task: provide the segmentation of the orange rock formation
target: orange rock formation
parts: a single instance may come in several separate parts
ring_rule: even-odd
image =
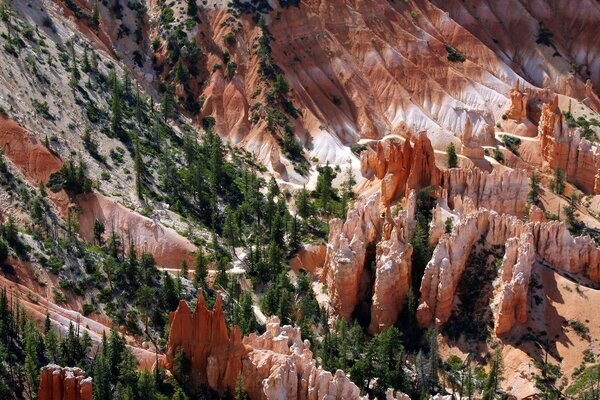
[[[78,368],[61,367],[53,363],[41,368],[40,375],[40,381],[38,393],[39,400],[92,400],[92,378],[85,378],[84,371]]]
[[[248,351],[242,343],[241,332],[237,326],[233,328],[230,334],[225,323],[221,298],[218,294],[213,311],[209,311],[206,307],[206,302],[200,290],[195,311],[191,312],[186,302],[182,300],[176,311],[170,314],[170,327],[166,357],[167,368],[172,368],[174,359],[179,351],[183,350],[184,354],[191,363],[191,367],[194,372],[191,380],[194,385],[204,384],[221,393],[227,388],[234,389],[237,378],[241,371],[241,360]]]
[[[538,257],[541,262],[589,281],[591,285],[600,285],[600,250],[590,236],[572,237],[565,224],[560,222],[524,222],[506,214],[502,215],[486,209],[473,210],[472,205],[466,208],[471,211],[463,214],[451,233],[442,235],[434,250],[433,256],[426,268],[421,285],[421,296],[417,313],[417,318],[422,326],[433,324],[439,327],[445,324],[450,316],[456,291],[475,241],[482,239],[485,245],[506,245],[506,255],[503,262],[502,285],[499,314],[495,316],[497,333],[504,333],[511,329],[515,322],[523,323],[526,319],[527,290],[531,268],[534,258]],[[440,214],[434,212],[434,219]],[[434,221],[433,225],[441,224]]]
[[[558,97],[554,96],[553,101],[543,106],[538,128],[538,137],[540,141],[541,151],[545,166],[551,169],[561,168],[566,174],[568,180],[574,183],[586,192],[595,194],[600,193],[600,148],[581,137],[578,129],[573,129],[568,126],[558,106]]]
[[[302,341],[299,328],[288,326],[281,326],[277,318],[273,317],[268,321],[266,332],[260,336],[254,333],[242,339],[239,328],[235,325],[230,334],[227,329],[219,295],[213,311],[208,311],[201,293],[195,310],[193,314],[183,300],[176,311],[170,314],[171,325],[167,347],[166,366],[172,370],[174,357],[182,349],[191,362],[193,386],[204,384],[216,391],[223,393],[226,389],[235,390],[237,377],[241,374],[244,381],[244,388],[251,400],[297,399],[301,400],[320,399],[360,399],[360,389],[348,379],[343,371],[339,370],[332,374],[317,367],[308,341]]]
[[[509,110],[507,113],[508,118],[513,120],[520,121],[527,118],[527,108],[528,94],[520,90],[520,85],[519,80],[517,80],[514,87],[510,90],[511,104]]]

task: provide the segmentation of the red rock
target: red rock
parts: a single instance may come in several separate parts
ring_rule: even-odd
[[[238,327],[234,327],[230,335],[225,322],[220,294],[218,294],[213,311],[207,310],[203,294],[200,290],[195,311],[191,312],[186,302],[182,300],[176,310],[170,314],[170,327],[166,356],[166,362],[167,368],[172,369],[174,359],[179,351],[183,350],[187,359],[191,361],[191,367],[194,372],[192,379],[192,385],[208,384],[213,390],[223,393],[227,388],[234,389],[237,377],[241,370],[241,360],[247,351],[241,343],[241,334]]]
[[[538,137],[540,141],[541,152],[545,167],[550,170],[561,168],[565,173],[569,181],[573,182],[587,193],[600,194],[600,173],[600,149],[580,136],[579,129],[572,129],[568,126],[562,113],[558,106],[558,95],[551,102],[543,106],[538,128]]]
[[[78,368],[62,367],[54,364],[50,364],[40,369],[40,382],[38,392],[38,400],[92,400],[92,378],[85,378],[84,371]]]
[[[312,278],[317,277],[325,262],[326,254],[327,249],[325,245],[320,244],[318,245],[305,245],[300,248],[296,255],[290,261],[290,266],[293,271],[297,272],[301,270],[309,272]]]
[[[515,82],[515,86],[510,90],[511,104],[509,110],[507,113],[508,118],[518,121],[524,120],[527,116],[527,108],[528,94],[520,89],[520,83],[518,79]]]

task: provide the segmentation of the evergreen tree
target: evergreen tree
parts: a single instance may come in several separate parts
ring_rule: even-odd
[[[253,304],[251,293],[247,291],[242,291],[239,302],[240,308],[238,323],[243,335],[245,336],[253,332],[256,324],[256,320],[253,308],[252,306]]]
[[[186,278],[187,280],[188,276],[188,265],[186,259],[183,259],[181,262],[180,272],[182,277]]]
[[[99,220],[97,218],[94,222],[94,226],[93,230],[94,234],[94,238],[95,242],[99,245],[102,245],[103,239],[103,235],[105,231],[105,227],[103,223]]]
[[[485,384],[482,396],[482,400],[491,400],[495,398],[497,391],[502,380],[503,369],[501,352],[499,350],[495,352],[492,361],[492,363],[488,378]]]
[[[187,0],[187,12],[189,16],[196,16],[198,12],[198,7],[196,1],[198,0]]]
[[[244,382],[243,378],[241,374],[239,374],[236,381],[236,385],[235,400],[248,400],[248,397],[244,389]]]
[[[112,72],[111,70],[110,81],[112,91],[111,104],[111,133],[116,137],[120,136],[122,120],[122,111],[123,104],[121,90],[121,86],[117,77],[113,70]]]
[[[170,88],[168,88],[164,91],[161,103],[163,120],[166,122],[171,116],[173,108],[173,96]]]
[[[164,280],[163,278],[164,283],[162,291],[162,300],[165,307],[168,311],[174,311],[178,308],[179,299],[174,282],[170,274],[165,271],[164,274]]]
[[[111,400],[111,395],[110,366],[106,357],[103,353],[100,353],[96,359],[93,371],[93,389],[92,396],[93,400]],[[102,349],[106,349],[104,345]]]
[[[206,279],[208,275],[208,266],[203,250],[199,247],[196,253],[195,262],[194,276],[193,283],[196,288],[200,287],[202,288],[206,288]]]
[[[37,349],[38,347],[38,334],[35,327],[32,322],[28,321],[25,323],[24,336],[24,348],[25,356],[24,367],[25,375],[29,396],[30,398],[34,398],[39,385],[39,370],[41,366],[38,357]]]
[[[448,168],[456,168],[458,165],[458,159],[455,146],[453,142],[451,142],[447,147],[446,151],[447,155],[447,164]]]
[[[528,202],[536,206],[539,202],[539,193],[540,189],[539,184],[539,176],[537,173],[533,172],[530,178],[530,190],[528,193]]]
[[[229,280],[227,273],[227,262],[224,258],[220,258],[217,262],[217,272],[215,280],[215,287],[219,287],[226,288],[228,287],[228,278]]]
[[[315,193],[321,209],[327,213],[331,212],[331,204],[334,199],[335,195],[335,191],[332,186],[333,179],[337,176],[332,167],[328,163],[324,166],[318,168],[319,175],[318,175]]]
[[[82,66],[82,71],[86,72],[84,73],[89,73],[91,70],[91,65],[89,59],[88,53],[88,49],[87,45],[84,45],[83,49]]]
[[[134,155],[134,165],[136,181],[136,192],[139,199],[143,201],[143,184],[144,168],[143,161],[141,155],[140,148],[139,139],[140,138],[136,137],[134,145],[135,154]]]
[[[74,40],[73,38],[70,42],[71,56],[71,78],[69,84],[73,87],[77,86],[81,77],[77,64],[77,59],[74,46]]]
[[[566,185],[566,177],[563,170],[560,168],[556,168],[555,171],[555,176],[550,183],[550,189],[555,193],[559,195],[563,195]]]
[[[94,28],[95,27],[97,29],[99,28],[100,22],[99,15],[98,0],[95,0],[92,12],[91,22]]]

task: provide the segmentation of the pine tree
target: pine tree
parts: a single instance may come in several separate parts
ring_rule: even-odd
[[[535,205],[539,203],[539,189],[540,191],[539,182],[539,176],[537,173],[533,172],[530,178],[530,190],[528,194],[528,202]]]
[[[227,262],[222,258],[220,258],[217,262],[217,273],[215,279],[215,287],[218,288],[218,287],[227,288],[228,286],[227,264]]]
[[[73,87],[77,86],[81,77],[78,67],[77,63],[77,59],[74,46],[74,40],[73,38],[70,42],[71,54],[71,78],[69,84]]]
[[[184,258],[181,262],[181,269],[180,267],[181,276],[187,279],[188,277],[188,265],[186,260]]]
[[[310,196],[309,191],[304,188],[297,193],[296,199],[296,207],[299,215],[304,219],[306,219],[310,217],[312,213],[311,211]]]
[[[170,88],[167,88],[164,93],[161,102],[162,111],[163,119],[166,122],[171,116],[171,115],[173,108],[173,96]]]
[[[114,72],[111,72],[110,80],[112,90],[111,107],[111,132],[114,137],[119,137],[121,129],[122,119],[122,105],[121,86],[118,78]]]
[[[198,7],[196,1],[198,0],[187,0],[187,11],[188,15],[193,17],[197,15],[198,11]]]
[[[93,400],[111,400],[110,366],[109,365],[105,355],[101,352],[96,359],[93,371],[93,391],[92,396]],[[103,351],[107,351],[107,345],[102,346]]]
[[[458,159],[456,151],[456,147],[452,141],[447,147],[446,151],[447,153],[447,164],[448,168],[456,168],[458,165]]]
[[[488,378],[485,384],[483,393],[482,400],[490,400],[494,399],[497,391],[502,380],[503,369],[502,360],[502,355],[500,351],[496,351],[492,360],[492,363]]]
[[[165,271],[163,282],[164,280],[163,288],[161,292],[162,296],[162,300],[165,308],[169,311],[174,311],[178,308],[179,299],[175,285],[173,279],[169,273]]]
[[[92,13],[91,21],[93,26],[97,29],[99,28],[100,22],[99,15],[98,0],[95,0],[93,8]]]
[[[194,279],[193,280],[194,287],[199,288],[197,287],[206,288],[206,279],[208,275],[208,265],[205,257],[202,248],[198,248],[195,259]]]
[[[38,343],[38,334],[35,327],[32,322],[27,321],[25,325],[23,336],[25,357],[24,368],[27,386],[30,398],[34,398],[38,388],[39,382],[39,369],[41,366],[39,362],[37,353]]]
[[[143,201],[143,185],[144,167],[140,149],[139,137],[135,137],[134,148],[135,152],[134,157],[134,165],[136,181],[136,192],[139,199]]]
[[[328,163],[323,167],[318,168],[319,174],[317,179],[316,190],[315,192],[321,208],[324,212],[329,213],[331,210],[331,203],[333,200],[335,195],[335,191],[332,186],[333,179],[337,176],[332,167]]]
[[[86,45],[85,44],[83,48],[82,65],[82,71],[86,72],[84,73],[88,73],[91,71],[91,67],[88,54],[88,46]]]
[[[243,375],[239,374],[236,381],[236,385],[235,400],[248,400],[248,397],[244,389],[244,384]]]
[[[253,308],[252,295],[247,291],[243,291],[240,296],[239,304],[240,308],[238,323],[244,337],[254,331],[256,320]]]

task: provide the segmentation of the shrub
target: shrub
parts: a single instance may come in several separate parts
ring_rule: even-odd
[[[502,135],[501,140],[503,145],[508,149],[514,154],[518,156],[519,155],[518,150],[519,147],[521,143],[521,139],[518,138],[513,136],[507,135]]]
[[[445,46],[446,50],[448,53],[447,59],[452,62],[462,62],[466,61],[466,57],[455,49],[455,48],[447,44]]]
[[[583,323],[577,320],[571,320],[569,323],[570,327],[579,335],[581,336],[585,336],[589,334],[589,328]]]

